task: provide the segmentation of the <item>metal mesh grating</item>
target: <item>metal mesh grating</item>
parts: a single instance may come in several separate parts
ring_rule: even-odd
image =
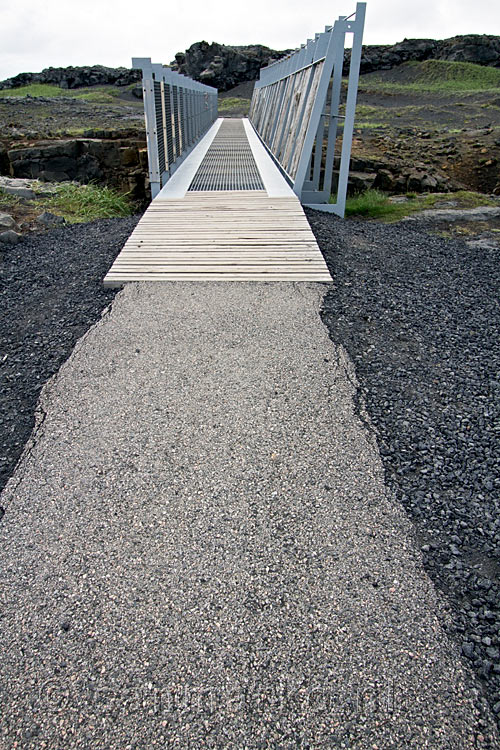
[[[179,129],[180,139],[182,143],[182,151],[186,148],[185,120],[185,105],[184,100],[185,94],[184,90],[181,86],[178,91],[179,101]]]
[[[175,134],[176,150],[178,156],[182,153],[182,148],[180,139],[179,118],[179,110],[178,89],[177,85],[172,87],[173,95],[173,104],[174,126]]]
[[[161,175],[167,168],[165,157],[165,149],[164,138],[162,109],[161,84],[155,80],[154,85],[155,113],[158,151],[159,170]]]
[[[171,98],[170,86],[166,83],[164,87],[165,97],[165,109],[167,128],[167,139],[166,150],[168,159],[168,163],[171,164],[174,160],[173,142],[172,133],[172,118],[171,105],[170,96]]]
[[[229,120],[225,119],[221,125],[212,143],[198,169],[189,188],[189,191],[227,191],[250,190],[264,190],[264,186],[250,147],[243,124],[240,120]]]

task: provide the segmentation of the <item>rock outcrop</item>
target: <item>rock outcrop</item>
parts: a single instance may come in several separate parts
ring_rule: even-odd
[[[466,62],[472,62],[477,64],[500,67],[500,37],[489,35],[458,36],[443,40],[421,39],[406,39],[394,45],[367,45],[363,47],[361,63],[361,74],[379,70],[390,69],[410,60],[417,61],[432,59]],[[186,75],[214,86],[223,92],[243,82],[258,78],[259,68],[287,54],[290,50],[277,51],[260,45],[245,47],[234,47],[215,43],[209,44],[203,41],[194,44],[187,50],[176,55],[171,67]],[[350,58],[350,50],[345,50],[344,67],[347,74]]]
[[[56,68],[50,67],[38,73],[21,73],[16,76],[0,82],[0,90],[15,88],[35,83],[53,84],[65,89],[73,89],[98,85],[108,85],[125,86],[141,80],[141,70],[122,68],[111,68],[99,65],[92,66]]]
[[[114,137],[102,138],[96,137],[100,132],[95,130],[94,136],[54,141],[42,141],[27,145],[16,145],[6,150],[9,168],[5,172],[13,178],[35,179],[45,182],[57,182],[73,180],[83,183],[93,182],[110,185],[120,190],[129,191],[133,199],[140,201],[145,200],[147,185],[147,154],[146,143],[135,136],[128,138],[121,132],[106,134]],[[0,177],[0,187],[7,192],[23,197],[32,197],[25,194],[26,188],[9,184],[4,186]]]
[[[444,40],[420,39],[406,39],[394,45],[367,45],[363,47],[361,63],[361,73],[367,73],[379,70],[390,69],[410,60],[417,61],[432,59],[466,62],[472,62],[477,64],[500,67],[500,37],[489,35],[467,35],[454,37]],[[245,47],[236,47],[202,41],[194,44],[187,50],[176,55],[171,67],[186,75],[214,86],[223,92],[243,82],[258,78],[260,68],[287,54],[290,50],[277,51],[260,45]],[[350,59],[350,50],[346,50],[344,57],[345,72],[347,73]]]
[[[348,189],[348,193],[352,195],[363,192],[368,189],[375,188],[394,194],[404,194],[409,191],[417,193],[444,192],[462,187],[456,184],[450,179],[437,171],[432,165],[428,165],[418,162],[410,166],[403,162],[385,161],[352,156],[350,166]],[[340,160],[336,157],[334,167],[334,184],[335,182]]]
[[[379,70],[390,69],[410,60],[417,61],[432,59],[466,62],[472,62],[477,64],[500,67],[500,37],[489,35],[458,36],[443,40],[421,39],[406,39],[394,45],[367,45],[363,47],[361,63],[361,73],[367,73]],[[277,51],[258,45],[243,47],[233,47],[214,43],[200,42],[192,45],[187,51],[178,53],[171,65],[173,69],[225,91],[242,82],[258,78],[259,68],[287,54],[291,50]],[[346,50],[344,57],[345,72],[347,73],[350,59],[350,50]]]
[[[430,59],[445,60],[459,62],[469,62],[496,67],[500,67],[500,37],[489,35],[464,35],[443,40],[421,39],[406,39],[394,45],[369,45],[363,47],[360,70],[362,74],[396,67],[407,61],[422,61]],[[344,58],[345,72],[350,59],[350,50],[346,50]]]
[[[229,46],[217,43],[209,43],[203,41],[193,44],[187,51],[177,53],[171,67],[181,73],[224,91],[232,88],[240,83],[258,78],[260,68],[285,55],[292,50],[276,51],[261,45],[239,46]]]

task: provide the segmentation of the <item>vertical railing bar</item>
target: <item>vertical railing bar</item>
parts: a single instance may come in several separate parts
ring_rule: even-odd
[[[356,20],[349,25],[354,32],[349,71],[347,96],[345,108],[345,114],[340,165],[336,206],[341,215],[344,216],[348,179],[354,123],[362,47],[362,40],[366,8],[364,3],[357,3]]]
[[[165,83],[163,78],[160,83],[161,89],[162,120],[164,141],[165,167],[168,172],[169,169],[168,139],[167,130],[166,114],[165,101]]]
[[[329,200],[331,190],[335,150],[338,128],[338,115],[340,100],[342,81],[343,65],[345,42],[345,31],[340,31],[334,64],[333,75],[330,110],[330,116],[328,126],[327,152],[326,156],[323,189]]]
[[[146,132],[148,151],[148,161],[149,177],[152,194],[154,198],[161,188],[156,127],[156,118],[154,94],[154,80],[152,78],[143,80],[143,91],[145,115]]]

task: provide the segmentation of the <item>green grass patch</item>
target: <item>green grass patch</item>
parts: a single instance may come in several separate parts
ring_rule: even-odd
[[[74,183],[58,183],[55,194],[51,197],[37,201],[38,206],[53,213],[64,217],[67,222],[74,223],[88,222],[103,218],[125,217],[133,213],[134,207],[127,194],[121,194],[108,187],[101,187],[93,184],[81,185]]]
[[[459,208],[474,208],[482,206],[497,206],[500,204],[486,195],[472,191],[467,191],[463,190],[452,193],[442,194],[431,194],[426,197],[428,203],[427,207],[433,207],[435,203],[443,200],[452,200],[457,202]]]
[[[410,61],[398,66],[390,71],[381,71],[365,75],[360,78],[360,89],[370,91],[374,90],[391,93],[406,93],[430,92],[453,93],[480,92],[500,88],[500,69],[471,63],[434,60],[421,61]]]
[[[346,199],[345,216],[348,217],[355,216],[375,219],[385,217],[392,215],[395,204],[390,203],[388,196],[384,193],[375,189],[371,189],[355,196],[350,197]]]
[[[362,129],[374,129],[388,126],[387,122],[382,122],[362,121],[364,120],[359,121],[355,120],[355,128]]]
[[[23,97],[30,96],[34,98],[45,97],[69,98],[80,99],[96,103],[113,103],[120,94],[120,89],[116,87],[110,86],[91,87],[76,89],[64,89],[51,84],[45,84],[36,83],[12,89],[0,90],[0,98],[19,97]]]
[[[29,96],[36,97],[55,97],[67,95],[67,90],[62,89],[54,85],[48,84],[31,84],[24,86],[11,89],[5,89],[0,91],[0,98],[19,97]]]
[[[421,195],[410,193],[406,194],[407,201],[399,203],[394,203],[389,200],[389,196],[381,191],[373,189],[347,199],[345,213],[345,217],[362,217],[372,219],[379,219],[389,222],[397,221],[416,212],[432,208],[442,201],[452,201],[457,204],[455,208],[475,208],[481,206],[499,206],[498,202],[482,194],[469,191],[460,191],[452,193],[436,193]]]
[[[358,102],[356,109],[356,118],[360,118],[369,120],[387,119],[387,108],[368,105],[360,104]],[[339,108],[339,113],[345,114],[345,104]]]
[[[240,112],[248,113],[250,108],[250,100],[248,99],[236,97],[229,97],[225,98],[219,98],[218,103],[218,111],[227,113],[232,110]]]
[[[85,89],[73,91],[74,95],[74,98],[96,103],[115,103],[120,91],[113,87]]]
[[[20,200],[18,196],[14,196],[0,188],[0,211],[1,211],[13,208],[19,204]]]
[[[372,129],[382,127],[388,124],[387,110],[383,108],[369,105],[358,104],[356,108],[355,127],[363,129]],[[345,105],[339,109],[340,114],[345,114]]]

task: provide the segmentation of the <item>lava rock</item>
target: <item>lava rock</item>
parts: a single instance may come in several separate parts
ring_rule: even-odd
[[[62,217],[45,211],[37,217],[36,222],[41,225],[47,227],[64,224],[66,220]]]
[[[38,73],[23,73],[0,82],[0,90],[15,88],[33,83],[57,84],[60,88],[69,89],[100,85],[106,85],[127,86],[141,79],[141,71],[127,68],[111,68],[99,65],[89,66],[56,68],[50,67]]]
[[[20,240],[22,236],[21,234],[13,230],[9,229],[10,230],[0,232],[0,242],[4,244],[17,244]]]
[[[16,222],[12,216],[4,213],[0,213],[0,230],[5,230],[12,229],[16,226]]]

